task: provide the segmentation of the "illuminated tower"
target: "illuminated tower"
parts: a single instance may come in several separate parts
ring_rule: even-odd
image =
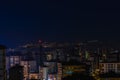
[[[5,46],[1,45],[0,46],[0,80],[6,80],[6,65],[5,62],[6,64],[5,57]]]

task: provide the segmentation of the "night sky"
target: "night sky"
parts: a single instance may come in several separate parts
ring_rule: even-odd
[[[5,45],[9,47],[15,47],[19,45],[24,44],[31,41],[36,41],[40,39],[44,41],[75,41],[92,40],[96,39],[101,40],[119,40],[120,38],[119,34],[120,34],[119,30],[120,22],[120,8],[118,3],[116,2],[108,1],[110,2],[96,2],[89,0],[87,1],[83,0],[27,0],[11,0],[0,3],[0,43]]]

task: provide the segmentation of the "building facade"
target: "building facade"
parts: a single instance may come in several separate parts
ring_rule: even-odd
[[[100,63],[100,70],[101,72],[99,73],[106,73],[110,71],[112,71],[116,73],[120,73],[120,63],[119,62],[117,63],[110,62],[108,63]]]

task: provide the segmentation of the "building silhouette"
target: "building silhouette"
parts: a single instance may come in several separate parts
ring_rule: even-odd
[[[23,78],[23,66],[21,66],[17,64],[16,65],[10,68],[9,71],[9,80],[23,80],[24,76]]]
[[[6,47],[2,45],[0,45],[0,80],[6,80],[6,62],[5,59],[6,61],[5,56],[5,51]]]

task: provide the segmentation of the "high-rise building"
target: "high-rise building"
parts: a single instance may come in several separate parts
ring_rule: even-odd
[[[0,46],[0,80],[6,80],[6,67],[4,66],[6,66],[5,62],[6,64],[5,57],[5,46],[1,45]]]
[[[10,68],[9,71],[9,80],[23,80],[24,76],[23,75],[23,66],[21,66],[18,64],[16,64],[16,65]]]

